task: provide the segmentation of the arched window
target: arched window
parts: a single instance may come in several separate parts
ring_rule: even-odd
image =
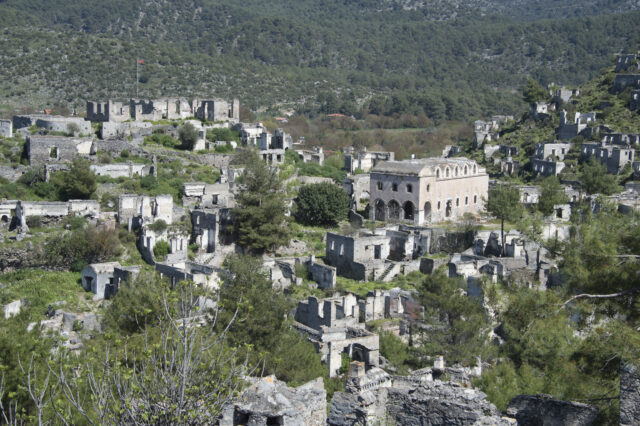
[[[383,185],[382,181],[378,181],[377,184],[377,188],[378,190],[382,190],[383,189]]]
[[[473,166],[473,174],[476,174],[477,169],[475,163]]]
[[[468,173],[468,168],[465,164],[463,171],[463,174],[466,176]]]
[[[458,167],[456,166],[454,170],[454,176],[457,177],[458,175]]]
[[[449,177],[450,175],[450,169],[447,167],[445,170],[445,177]]]
[[[429,192],[430,190],[430,184],[427,184],[426,191]]]
[[[477,205],[477,195],[474,195],[473,201],[475,205],[476,203]]]
[[[468,205],[469,197],[467,196],[465,196],[465,205]]]
[[[441,208],[441,203],[439,200],[437,203],[437,210],[440,210]]]
[[[456,207],[459,207],[460,203],[460,202],[459,198],[456,198]]]
[[[439,178],[440,176],[440,170],[438,167],[436,170],[436,178]]]

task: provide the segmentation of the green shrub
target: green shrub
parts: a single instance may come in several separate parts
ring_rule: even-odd
[[[148,226],[149,229],[157,233],[161,233],[167,229],[167,224],[164,220],[160,219],[159,219],[154,222]]]
[[[26,223],[29,228],[37,228],[42,226],[42,220],[41,216],[30,216],[26,218]]]
[[[153,251],[155,256],[156,260],[161,261],[163,261],[169,253],[170,251],[170,244],[164,241],[158,241],[154,247]]]

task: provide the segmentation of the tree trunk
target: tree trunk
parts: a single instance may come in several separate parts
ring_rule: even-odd
[[[505,255],[505,245],[504,226],[504,219],[501,219],[501,244],[502,242],[501,251],[501,257],[504,257]]]

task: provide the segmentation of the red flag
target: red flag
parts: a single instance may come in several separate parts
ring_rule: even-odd
[[[138,59],[138,63],[141,64],[143,64],[144,63],[142,59]]]

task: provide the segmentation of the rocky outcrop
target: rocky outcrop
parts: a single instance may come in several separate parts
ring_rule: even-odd
[[[433,381],[418,382],[396,378],[391,387],[384,387],[359,393],[336,392],[331,402],[328,424],[334,426],[344,426],[358,424],[376,424],[429,425],[513,425],[513,422],[501,417],[496,407],[487,400],[485,394],[480,391],[449,382]]]
[[[585,426],[594,424],[599,412],[598,408],[590,405],[574,402],[558,400],[548,395],[519,395],[512,399],[507,408],[507,414],[517,420],[519,426]]]
[[[223,410],[222,416],[219,422],[219,426],[229,426],[241,424],[254,425],[276,425],[291,426],[295,425],[324,426],[326,422],[326,393],[321,377],[297,388],[290,388],[284,382],[278,381],[273,375],[259,379],[254,379],[254,383],[232,404],[227,405]]]
[[[511,424],[506,420],[502,419],[496,407],[487,400],[485,394],[478,390],[463,387],[453,383],[435,381],[423,383],[420,387],[403,389],[399,388],[389,388],[386,406],[387,415],[398,424],[409,425],[505,425]]]
[[[640,421],[640,370],[636,366],[626,363],[621,363],[620,372],[620,426],[627,426],[638,425]]]

